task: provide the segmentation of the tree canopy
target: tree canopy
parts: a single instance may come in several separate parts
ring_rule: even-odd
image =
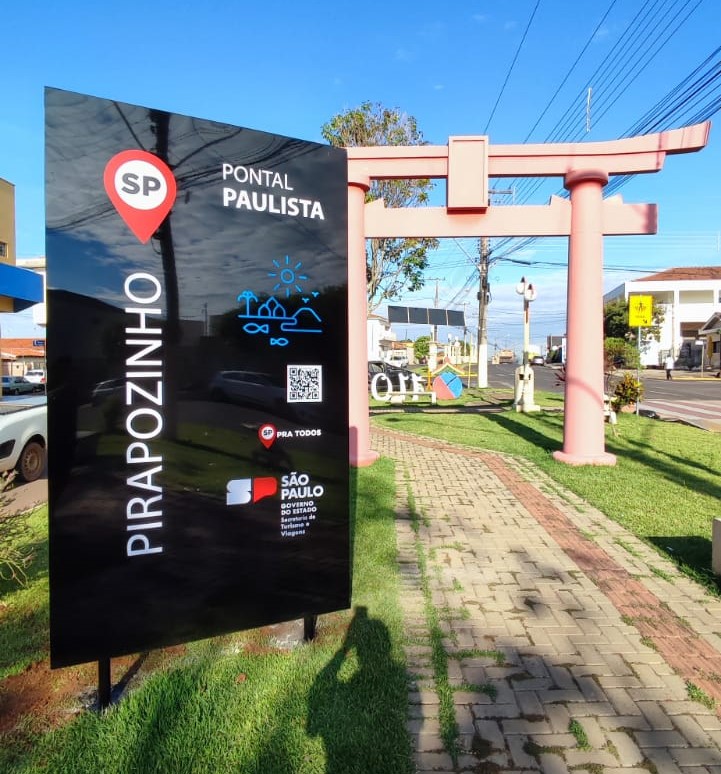
[[[438,246],[437,239],[396,238],[366,239],[368,311],[372,311],[385,301],[397,299],[405,291],[418,291],[424,284],[424,272],[428,264],[428,251]],[[360,106],[348,109],[332,118],[321,127],[323,138],[334,146],[345,147],[395,145],[426,145],[415,118],[396,108],[388,108],[379,103],[363,102]],[[411,180],[373,180],[365,201],[383,199],[387,207],[411,207],[426,204],[433,183],[427,179]]]
[[[427,336],[421,336],[416,339],[414,343],[414,355],[416,360],[420,362],[428,357],[430,350],[430,337],[426,335]]]

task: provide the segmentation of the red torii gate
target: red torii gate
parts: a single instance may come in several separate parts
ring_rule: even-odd
[[[653,234],[657,229],[657,206],[653,204],[624,204],[620,195],[603,200],[602,192],[611,175],[660,171],[668,154],[698,151],[707,145],[710,122],[665,132],[606,142],[521,145],[490,145],[486,136],[451,136],[447,146],[385,146],[348,148],[350,401],[351,463],[359,467],[371,464],[378,456],[370,448],[367,379],[367,311],[365,238],[383,237],[569,236],[569,251],[567,291],[567,344],[563,451],[554,452],[554,458],[572,465],[614,465],[615,456],[605,451],[603,403],[603,235]],[[447,181],[447,207],[386,208],[381,200],[364,203],[371,179],[415,179],[444,177]],[[499,177],[540,177],[562,176],[571,200],[553,196],[548,205],[492,207],[488,202],[488,179]]]

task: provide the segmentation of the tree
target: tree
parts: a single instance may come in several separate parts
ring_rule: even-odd
[[[430,336],[419,336],[414,343],[414,355],[417,362],[421,362],[428,357],[429,354]]]
[[[426,238],[383,238],[366,240],[368,312],[373,311],[384,301],[397,299],[403,291],[418,291],[424,284],[424,272],[428,264],[428,252],[438,246],[438,240]],[[414,118],[396,108],[386,108],[380,103],[363,102],[359,107],[349,109],[335,116],[321,127],[323,138],[334,146],[345,147],[396,145],[421,145],[426,144]],[[411,180],[373,180],[365,201],[383,199],[387,207],[410,207],[426,204],[433,183],[427,179]]]

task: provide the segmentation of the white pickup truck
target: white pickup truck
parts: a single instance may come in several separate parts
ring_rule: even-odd
[[[0,472],[16,469],[21,479],[27,482],[34,481],[43,475],[46,465],[47,433],[47,400],[45,396],[33,397],[25,396],[21,398],[0,399]]]

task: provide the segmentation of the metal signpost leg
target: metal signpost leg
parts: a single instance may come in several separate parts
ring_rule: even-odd
[[[308,642],[314,640],[316,635],[317,615],[308,615],[304,617],[304,641]]]
[[[105,710],[110,705],[111,699],[111,658],[103,658],[98,661],[98,708],[100,711]]]
[[[637,375],[637,386],[641,385],[640,378],[640,370],[641,348],[641,325],[638,328],[637,346],[638,352]],[[640,395],[637,395],[636,402],[636,416],[639,416],[640,412]]]

